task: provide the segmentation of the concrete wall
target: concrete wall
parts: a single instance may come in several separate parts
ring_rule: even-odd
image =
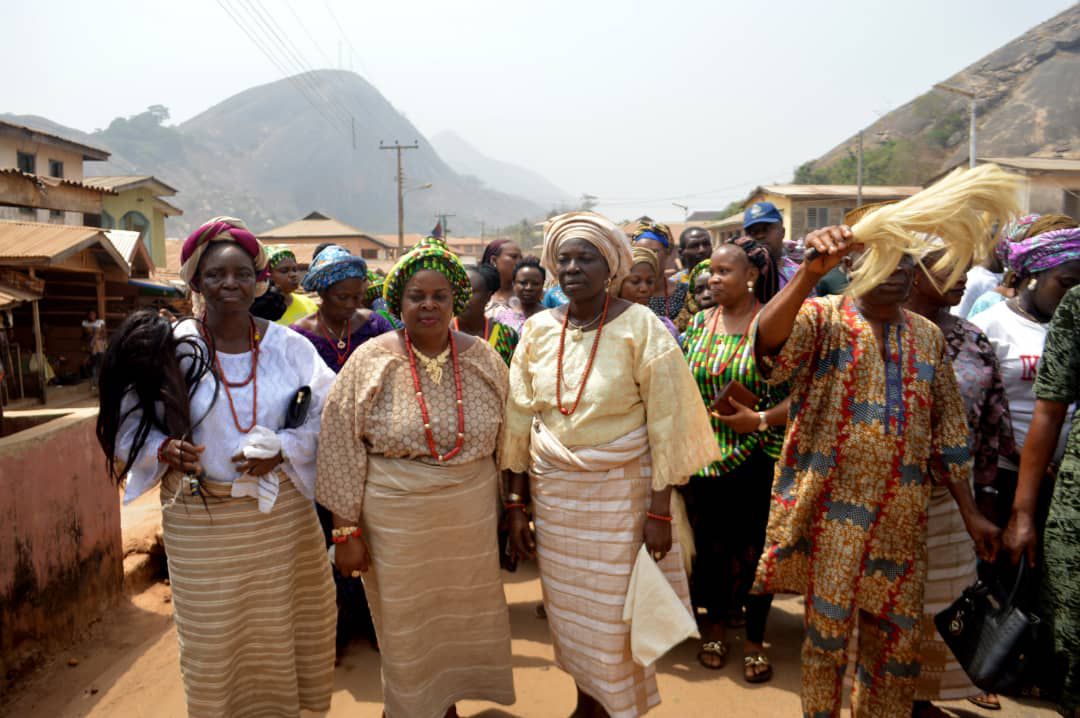
[[[149,222],[149,236],[143,239],[156,266],[164,267],[166,263],[165,234],[165,215],[154,206],[155,196],[151,190],[145,187],[133,189],[122,191],[116,196],[104,196],[103,201],[103,209],[111,215],[117,229],[127,229],[122,222],[124,216],[129,212],[138,212]]]
[[[31,142],[21,138],[0,135],[0,168],[17,168],[17,152],[25,152],[36,156],[36,174],[49,177],[49,160],[62,161],[64,178],[69,180],[80,181],[84,180],[83,158],[81,153],[65,149],[49,144]],[[62,224],[81,225],[84,220],[81,212],[64,212],[62,217],[50,215],[49,210],[20,210],[16,208],[3,208],[10,211],[4,213],[2,218],[23,221],[48,222]]]
[[[1044,214],[1068,214],[1079,220],[1076,216],[1077,200],[1080,196],[1080,176],[1056,175],[1029,176],[1025,180],[1027,192],[1023,195],[1025,202],[1024,211]]]
[[[123,586],[122,553],[118,488],[107,476],[104,457],[94,435],[97,409],[39,411],[63,417],[0,439],[0,680],[16,676],[46,650],[58,648],[70,641],[119,598]]]

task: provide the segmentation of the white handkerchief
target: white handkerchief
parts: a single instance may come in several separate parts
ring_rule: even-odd
[[[240,475],[233,483],[231,493],[232,497],[249,497],[257,499],[260,512],[269,514],[275,502],[279,491],[279,475],[276,470],[258,478],[247,474]],[[270,429],[257,425],[248,434],[245,442],[240,451],[247,458],[262,459],[271,458],[281,453],[281,443],[279,437]]]
[[[687,638],[700,636],[695,621],[643,544],[637,555],[631,577],[623,613],[623,621],[630,624],[632,657],[640,665],[648,667],[664,654]]]

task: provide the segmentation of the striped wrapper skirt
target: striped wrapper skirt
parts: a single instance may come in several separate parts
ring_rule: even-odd
[[[945,487],[934,487],[928,509],[927,536],[928,558],[921,632],[920,657],[921,669],[915,697],[920,700],[956,700],[977,695],[983,692],[974,686],[938,633],[933,620],[935,614],[945,609],[961,595],[964,590],[975,582],[977,577],[975,547],[967,531],[956,503]]]
[[[642,715],[660,703],[654,667],[645,668],[632,661],[629,624],[622,619],[632,569],[644,536],[644,523],[652,492],[651,462],[645,426],[604,446],[568,449],[537,419],[531,437],[531,494],[534,508],[538,560],[544,599],[557,665],[571,675],[581,691],[598,701],[612,718],[631,718]],[[673,531],[673,548],[658,564],[690,614],[688,583],[677,533]]]
[[[486,700],[507,705],[514,703],[509,613],[503,590],[498,553],[496,508],[499,477],[492,457],[460,465],[434,465],[414,460],[369,455],[362,520],[373,567],[362,576],[380,647],[385,718],[441,718],[452,704],[464,699]]]
[[[296,718],[301,710],[328,711],[334,679],[336,612],[334,584],[313,502],[303,496],[283,474],[277,499],[270,513],[260,513],[256,498],[231,498],[229,484],[202,481],[206,503],[180,486],[182,477],[173,471],[162,480],[163,527],[188,712],[191,718]]]

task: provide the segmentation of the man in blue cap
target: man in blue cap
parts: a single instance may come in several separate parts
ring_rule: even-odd
[[[786,232],[781,212],[772,202],[763,201],[752,204],[744,213],[744,233],[766,247],[772,256],[775,266],[779,268],[779,287],[784,287],[794,275],[799,265],[784,254],[783,241]]]

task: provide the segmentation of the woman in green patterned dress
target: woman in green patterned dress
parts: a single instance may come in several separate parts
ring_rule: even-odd
[[[1069,418],[1070,407],[1080,398],[1080,287],[1073,287],[1062,299],[1051,321],[1034,387],[1036,402],[1029,431],[1022,450],[1020,468],[1012,515],[1005,533],[1004,542],[1014,561],[1024,554],[1032,565],[1037,559],[1040,543],[1036,528],[1036,515],[1040,484],[1049,473],[1059,433]],[[1057,473],[1049,512],[1041,542],[1044,581],[1042,605],[1051,626],[1059,672],[1065,679],[1058,705],[1061,715],[1080,718],[1080,575],[1076,570],[1080,553],[1080,422],[1073,422],[1069,432],[1064,455]],[[1073,230],[1077,248],[1080,252],[1080,230]]]
[[[453,329],[481,338],[492,346],[508,366],[515,350],[519,339],[518,333],[504,324],[486,316],[485,309],[493,293],[501,285],[498,271],[490,263],[466,268],[472,289],[472,296],[464,311],[453,320]]]
[[[684,351],[706,406],[710,409],[712,427],[723,457],[690,479],[683,491],[697,549],[690,591],[695,608],[704,608],[708,614],[702,626],[703,642],[697,658],[705,668],[721,669],[726,662],[725,623],[740,618],[745,605],[744,679],[753,684],[770,680],[773,670],[762,644],[772,595],[748,595],[765,538],[775,461],[782,447],[789,401],[758,374],[748,331],[758,311],[778,290],[778,275],[767,248],[746,236],[720,246],[710,258],[709,285],[716,307],[694,314],[684,339]],[[728,382],[738,382],[759,398],[756,406],[745,406],[730,398],[730,408],[715,405]],[[718,507],[729,507],[722,521],[717,515]]]

